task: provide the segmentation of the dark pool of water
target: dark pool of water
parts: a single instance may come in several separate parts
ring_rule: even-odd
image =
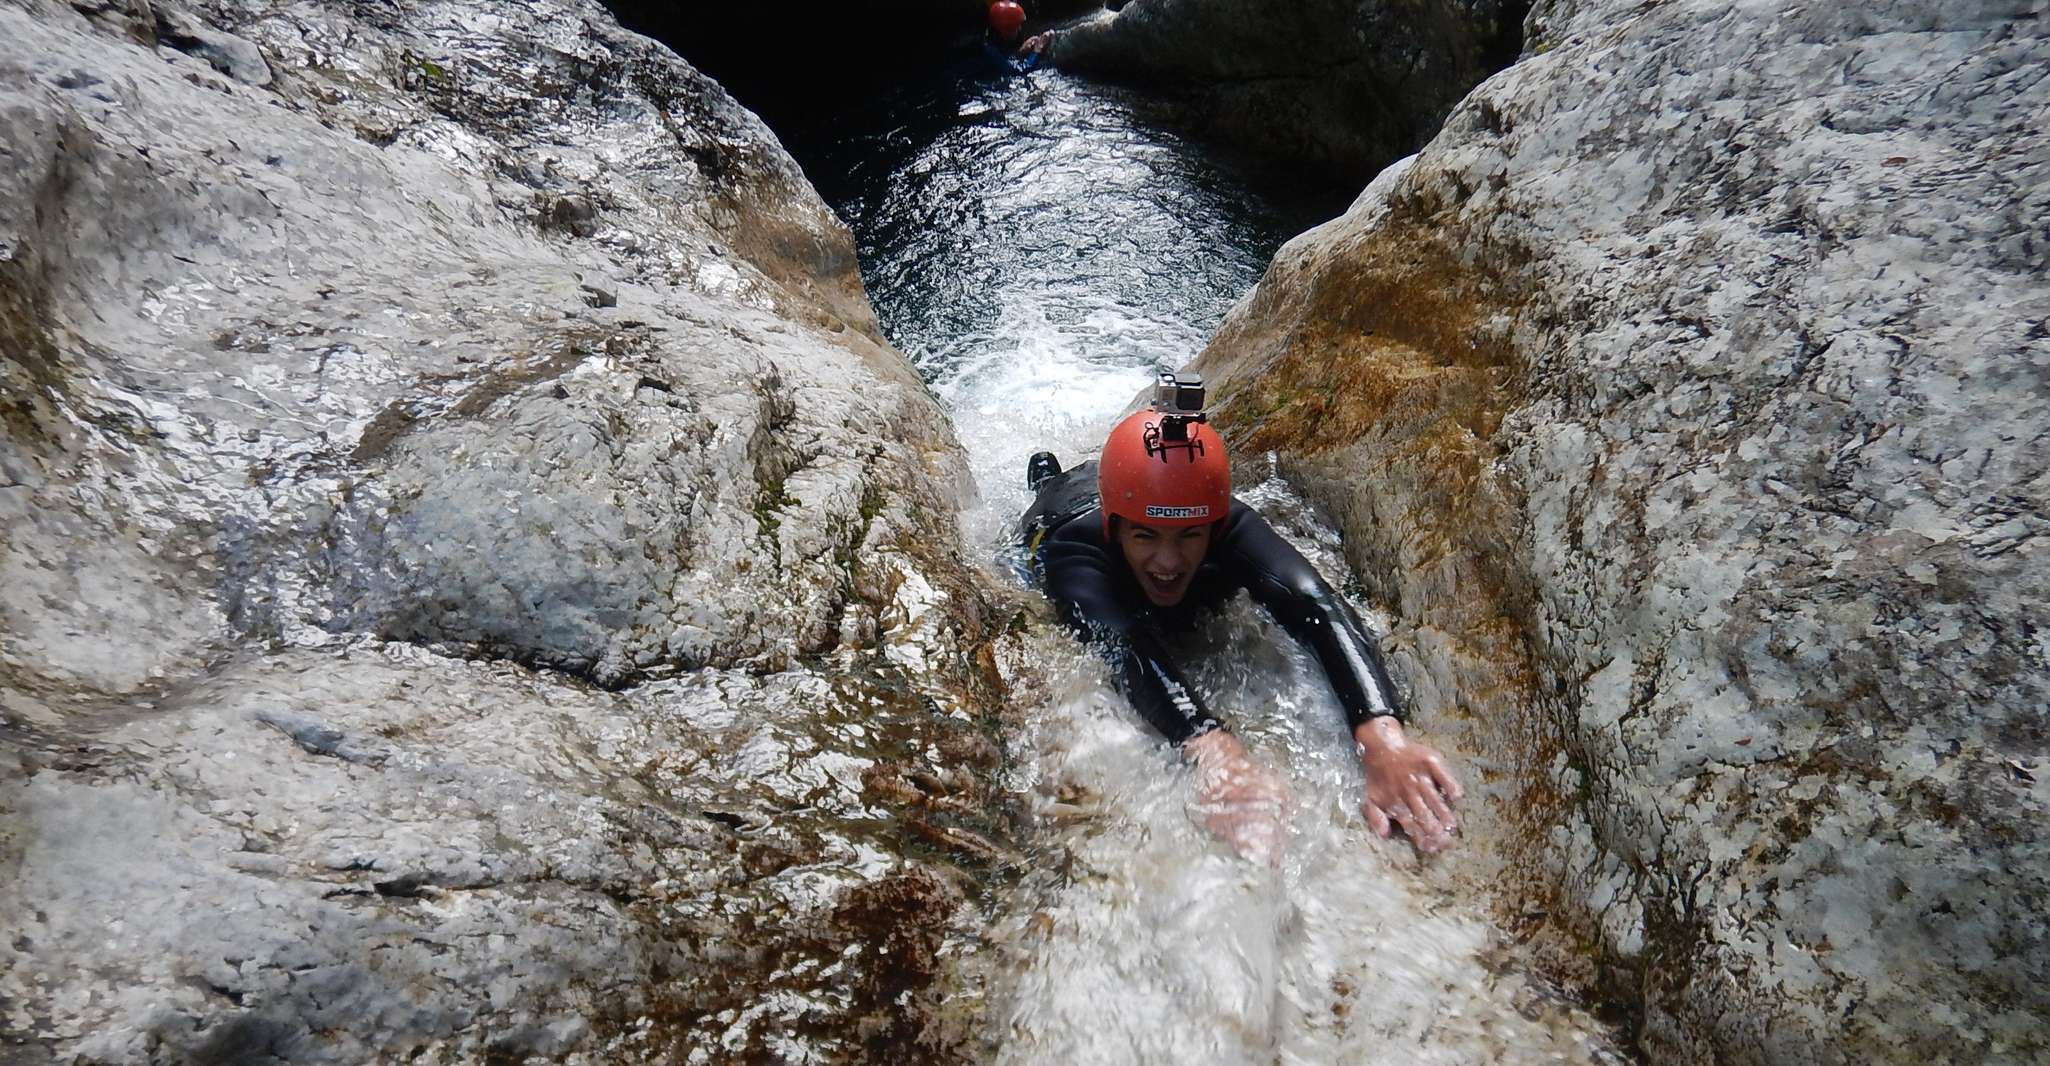
[[[1127,89],[1091,83],[1050,70],[1002,77],[976,48],[967,48],[886,88],[821,102],[816,111],[779,120],[778,134],[856,235],[868,290],[890,336],[936,382],[972,363],[975,351],[1012,340],[1006,331],[1047,328],[1088,343],[1084,358],[1182,360],[1195,353],[1168,350],[1207,336],[1288,237],[1338,214],[1354,192],[1200,142],[1176,125],[1170,106]],[[1169,336],[1149,337],[1143,323],[1170,325]]]

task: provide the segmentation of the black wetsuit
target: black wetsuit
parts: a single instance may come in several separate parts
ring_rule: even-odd
[[[1144,594],[1118,546],[1107,538],[1095,493],[1096,464],[1091,461],[1045,482],[1023,520],[1024,537],[1042,585],[1068,625],[1098,648],[1115,668],[1120,686],[1136,710],[1176,745],[1223,725],[1186,682],[1163,641],[1164,634],[1185,628],[1244,589],[1318,657],[1352,727],[1380,715],[1400,716],[1400,708],[1375,643],[1367,637],[1353,612],[1298,551],[1281,538],[1256,511],[1234,498],[1228,518],[1220,524],[1182,602],[1170,608],[1153,605]]]

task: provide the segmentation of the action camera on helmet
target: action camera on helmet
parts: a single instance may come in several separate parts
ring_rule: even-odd
[[[1157,377],[1151,404],[1152,409],[1162,415],[1158,425],[1158,440],[1180,446],[1189,440],[1188,427],[1191,423],[1207,423],[1207,414],[1203,411],[1205,390],[1201,375],[1163,371]]]

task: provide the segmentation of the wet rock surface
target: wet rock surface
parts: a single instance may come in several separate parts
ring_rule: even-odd
[[[1587,978],[1634,1008],[1642,1048],[1664,1062],[2038,1061],[2045,1056],[2045,774],[2045,417],[2045,142],[2040,101],[2049,49],[2042,3],[1755,10],[1708,4],[1539,4],[1525,58],[1469,96],[1426,150],[1381,174],[1345,217],[1293,241],[1204,354],[1238,444],[1283,449],[1284,467],[1339,523],[1369,594],[1394,608],[1399,670],[1513,789],[1515,908],[1601,952]]]
[[[988,800],[990,673],[972,658],[987,624],[952,525],[958,451],[937,405],[875,327],[846,234],[761,123],[695,70],[587,3],[0,5],[0,748],[0,1044],[8,1061],[618,1061],[954,1052],[961,918],[1008,847],[1002,805]]]
[[[846,661],[768,676],[712,670],[614,695],[506,664],[457,661],[391,645],[252,657],[165,692],[79,744],[10,746],[0,801],[7,808],[10,934],[6,1012],[10,1061],[355,1062],[426,1055],[430,1061],[687,1061],[693,1050],[725,1058],[913,1052],[944,1060],[965,1024],[937,1020],[938,945],[971,932],[962,902],[975,885],[945,852],[908,864],[904,853],[927,848],[906,822],[996,836],[974,781],[938,753],[982,728],[927,707],[899,675]],[[959,813],[926,810],[927,798],[864,798],[864,769],[884,765],[949,776]]]
[[[1318,162],[1362,181],[1389,162],[1420,148],[1469,89],[1515,56],[1528,3],[1511,0],[1433,0],[1423,3],[1387,3],[1380,0],[1144,0],[1083,20],[1054,34],[1047,59],[1064,69],[1119,80],[1136,80],[1175,87],[1198,123],[1233,141],[1270,153]]]

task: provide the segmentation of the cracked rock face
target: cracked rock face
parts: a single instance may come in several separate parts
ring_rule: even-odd
[[[1075,24],[1055,35],[1047,56],[1062,68],[1109,78],[1171,84],[1181,90],[1196,119],[1231,140],[1270,153],[1311,160],[1364,179],[1392,160],[1421,148],[1468,89],[1513,58],[1528,4],[1509,0],[1431,0],[1421,3],[1389,3],[1382,0],[1144,0]]]
[[[980,594],[954,552],[955,445],[937,406],[873,322],[848,237],[761,123],[665,48],[619,29],[596,4],[56,3],[0,3],[0,736],[0,1025],[8,1060],[360,1062],[373,1055],[620,1062],[715,1047],[732,1056],[915,1053],[945,1059],[961,1039],[934,991],[960,955],[955,910],[1004,846],[1005,825],[983,800],[989,675],[969,656],[985,627]]]
[[[1522,781],[1525,854],[1563,932],[1597,944],[1605,966],[1588,977],[1642,1010],[1641,1042],[1657,1061],[1780,1063],[2035,1061],[2050,1053],[2046,922],[2046,669],[2050,344],[2046,323],[2046,8],[2039,2],[1755,9],[1708,3],[1583,3],[1540,4],[1525,58],[1469,96],[1426,150],[1382,173],[1346,216],[1292,242],[1199,361],[1226,397],[1221,414],[1241,446],[1282,448],[1287,469],[1337,518],[1373,597],[1396,605],[1421,715],[1466,731]]]

